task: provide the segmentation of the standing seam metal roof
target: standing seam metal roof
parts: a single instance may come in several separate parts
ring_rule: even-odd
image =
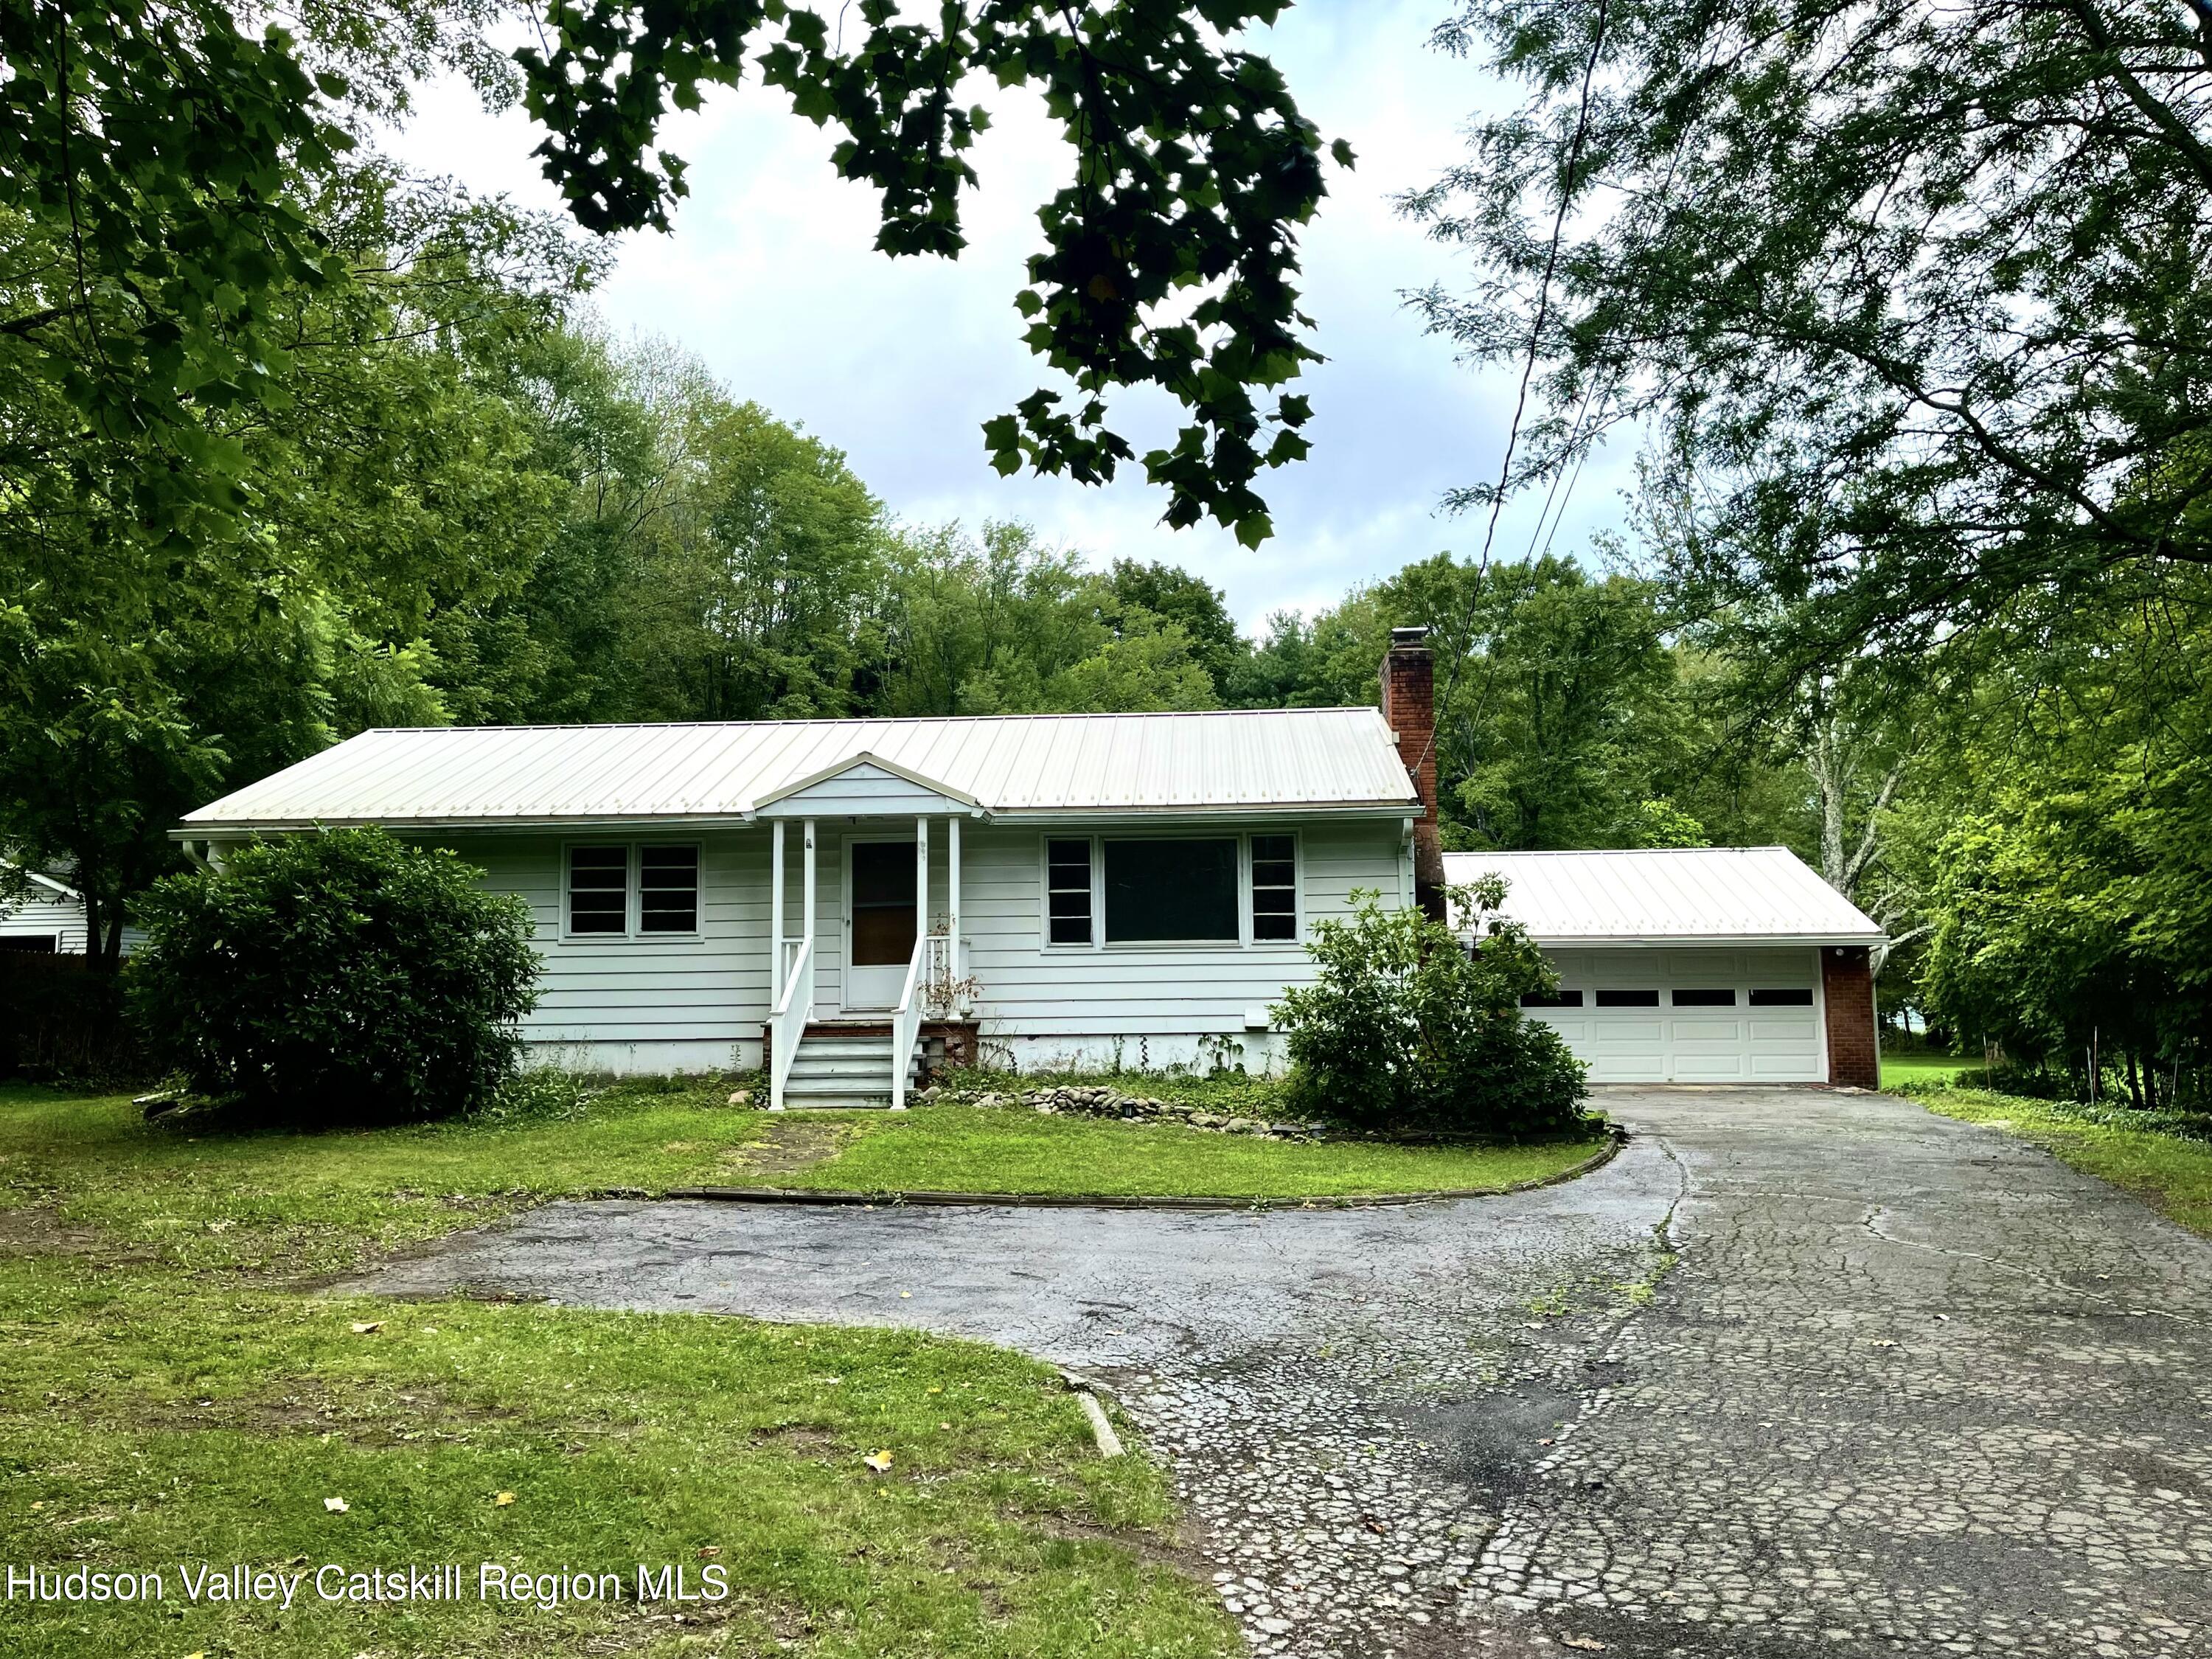
[[[868,755],[975,799],[988,812],[1175,811],[1296,806],[1414,808],[1418,803],[1394,741],[1377,709],[1361,708],[1137,714],[1092,714],[697,724],[381,729],[365,732],[187,814],[185,827],[198,830],[349,823],[519,823],[744,816],[780,789]]]
[[[1785,847],[1456,854],[1444,855],[1447,880],[1460,885],[1495,872],[1510,883],[1503,912],[1542,943],[1727,941],[1875,942],[1883,931]]]

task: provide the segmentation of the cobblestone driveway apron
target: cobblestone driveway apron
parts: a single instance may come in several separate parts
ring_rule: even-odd
[[[1636,1134],[1620,1159],[1583,1182],[1505,1199],[1404,1209],[1199,1215],[1061,1210],[791,1210],[681,1203],[560,1204],[391,1269],[360,1287],[405,1295],[472,1289],[587,1304],[919,1327],[1008,1344],[1093,1374],[1114,1388],[1176,1472],[1219,1591],[1260,1653],[1306,1656],[1944,1654],[2212,1656],[2212,1246],[2019,1143],[1886,1097],[1778,1090],[1605,1091],[1601,1103]]]

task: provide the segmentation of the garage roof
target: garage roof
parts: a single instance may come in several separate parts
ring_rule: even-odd
[[[1363,708],[1183,713],[555,726],[383,729],[365,732],[188,814],[184,836],[362,823],[479,825],[746,817],[772,796],[865,757],[994,815],[1090,812],[1199,813],[1310,808],[1412,811],[1419,807],[1405,767],[1378,710]]]
[[[1446,878],[1456,885],[1496,872],[1510,882],[1504,911],[1544,945],[1726,943],[1871,944],[1883,938],[1882,930],[1785,847],[1446,854]]]

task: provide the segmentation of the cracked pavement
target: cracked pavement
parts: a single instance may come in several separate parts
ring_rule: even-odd
[[[1076,1210],[788,1209],[678,1202],[558,1204],[393,1267],[355,1287],[400,1295],[496,1291],[583,1304],[919,1328],[1011,1345],[1101,1378],[1172,1469],[1219,1593],[1260,1653],[1304,1656],[1857,1654],[2176,1655],[2212,1653],[2212,1245],[2029,1146],[1886,1097],[1778,1089],[1602,1090],[1600,1103],[1635,1136],[1619,1159],[1581,1182],[1504,1198],[1395,1209],[1200,1214]]]

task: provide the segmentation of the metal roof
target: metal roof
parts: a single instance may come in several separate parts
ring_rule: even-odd
[[[1883,931],[1785,847],[1446,854],[1447,880],[1460,885],[1495,872],[1510,882],[1504,912],[1541,944],[1659,943],[1874,943]]]
[[[1292,808],[1414,810],[1418,805],[1405,767],[1377,709],[1352,708],[693,724],[379,729],[365,732],[187,814],[181,834],[362,823],[511,825],[578,822],[744,817],[778,793],[868,757],[992,813],[1183,812]]]

